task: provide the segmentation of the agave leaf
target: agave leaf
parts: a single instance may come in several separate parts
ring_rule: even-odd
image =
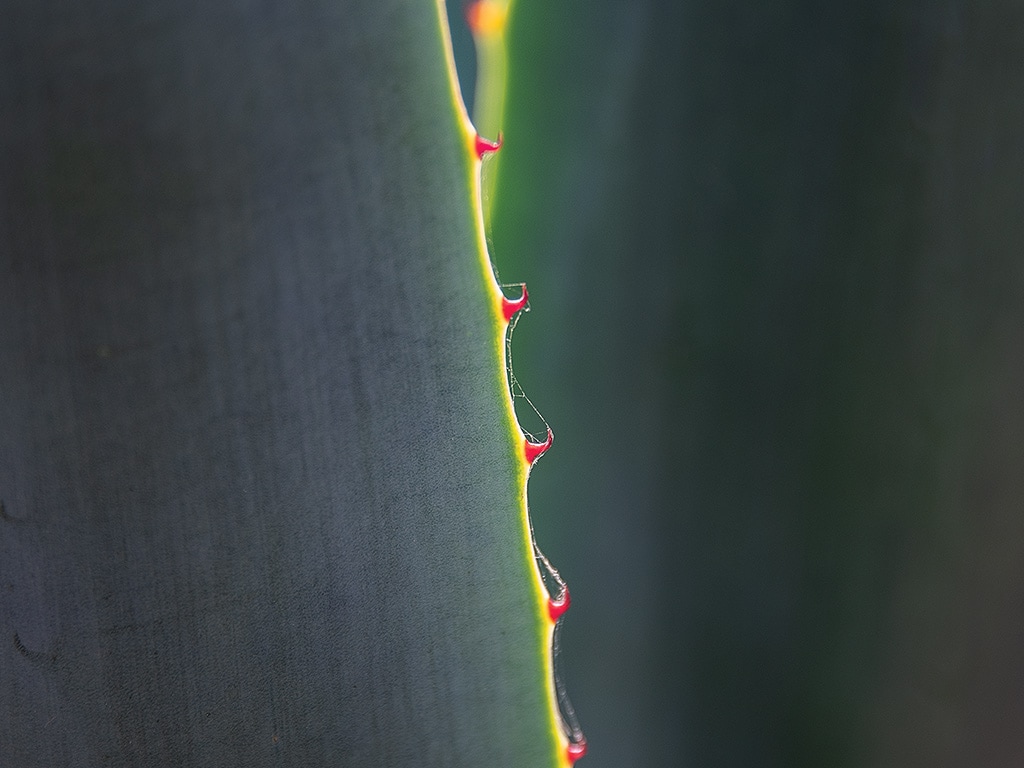
[[[0,37],[0,460],[0,764],[15,766],[551,766],[564,762],[562,736],[553,729],[548,652],[550,629],[524,524],[522,446],[509,409],[495,290],[482,253],[474,159],[453,93],[438,10],[433,2],[210,3],[178,0],[94,0],[84,3],[26,1],[5,4]]]

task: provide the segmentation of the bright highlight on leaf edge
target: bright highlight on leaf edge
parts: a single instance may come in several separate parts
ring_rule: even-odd
[[[554,668],[554,645],[556,626],[570,605],[568,588],[536,547],[528,512],[527,487],[529,473],[535,461],[549,449],[553,441],[553,434],[549,426],[544,442],[536,443],[523,435],[515,414],[512,392],[505,367],[501,364],[500,375],[504,385],[506,411],[513,434],[519,433],[521,491],[519,499],[524,532],[531,562],[541,621],[546,627],[546,646],[543,650],[548,687],[549,712],[553,730],[561,744],[556,762],[568,768],[587,753],[587,743],[575,720],[571,705],[567,706],[570,722],[563,718],[560,709],[561,686],[556,683]],[[524,283],[519,299],[507,299],[498,283],[487,246],[483,212],[481,170],[484,157],[499,150],[504,142],[501,132],[494,141],[480,136],[468,115],[462,97],[454,64],[444,0],[436,0],[440,22],[448,49],[449,81],[454,103],[470,157],[470,181],[477,232],[478,254],[484,277],[494,296],[495,344],[504,357],[509,339],[509,328],[516,314],[527,309],[528,294]],[[479,0],[467,9],[467,18],[477,38],[496,35],[504,29],[509,3],[496,0]],[[559,593],[552,597],[540,571],[538,558],[545,563],[559,585]]]

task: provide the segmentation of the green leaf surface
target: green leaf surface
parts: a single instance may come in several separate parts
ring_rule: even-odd
[[[0,31],[0,766],[38,766],[550,766],[562,759],[549,708],[547,635],[521,512],[522,462],[506,403],[502,348],[496,344],[493,288],[481,267],[472,159],[452,97],[438,11],[433,2],[208,3],[155,0],[38,1],[5,3]]]

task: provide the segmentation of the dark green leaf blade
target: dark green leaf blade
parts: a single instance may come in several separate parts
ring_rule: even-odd
[[[7,4],[0,36],[0,306],[0,499],[0,762],[19,766],[154,765],[543,766],[554,762],[537,608],[519,514],[518,455],[511,444],[493,335],[491,297],[480,273],[465,147],[450,94],[434,3],[303,3],[273,6],[127,1]]]

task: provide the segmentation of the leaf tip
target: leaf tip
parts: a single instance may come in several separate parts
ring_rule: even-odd
[[[465,15],[468,26],[474,35],[482,37],[494,36],[503,32],[507,19],[507,4],[494,0],[477,0],[467,5]]]

